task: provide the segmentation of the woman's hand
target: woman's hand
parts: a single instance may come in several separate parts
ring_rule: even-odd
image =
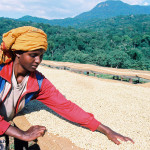
[[[99,131],[103,133],[107,136],[109,140],[113,141],[115,144],[119,145],[120,143],[120,141],[119,140],[127,142],[128,141],[132,142],[134,145],[134,141],[128,137],[122,136],[121,134],[117,133],[109,128],[110,127],[105,126],[102,124],[101,123],[97,129]]]
[[[46,130],[46,127],[37,125],[35,126],[31,126],[27,131],[23,131],[18,128],[13,126],[8,126],[10,127],[6,130],[5,134],[16,138],[24,141],[31,141],[36,139],[41,136],[43,136]]]
[[[122,136],[122,135],[111,130],[108,134],[105,135],[107,136],[109,140],[113,141],[114,143],[118,145],[121,144],[119,140],[126,142],[129,141],[133,143],[134,145],[134,141],[128,137]]]
[[[46,130],[47,129],[43,126],[35,125],[37,126],[31,126],[28,130],[23,132],[23,140],[26,141],[31,141],[36,139],[41,136],[43,136]]]

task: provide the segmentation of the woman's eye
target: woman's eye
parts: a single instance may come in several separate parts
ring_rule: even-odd
[[[30,54],[30,56],[34,58],[35,57],[37,56],[34,54]]]

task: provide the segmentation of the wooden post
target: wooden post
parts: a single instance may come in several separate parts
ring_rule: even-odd
[[[133,82],[132,78],[129,78],[129,83],[133,83]]]
[[[119,80],[119,76],[116,76],[117,80]]]
[[[113,78],[115,81],[115,76],[113,74]]]
[[[137,83],[140,83],[140,77],[138,77],[138,79]]]
[[[121,81],[123,81],[123,77],[121,75]]]
[[[97,77],[97,72],[93,71],[92,70],[94,77]]]

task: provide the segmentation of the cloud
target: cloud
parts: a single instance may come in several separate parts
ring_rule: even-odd
[[[149,5],[150,4],[150,0],[122,0],[122,1],[131,5],[142,5],[146,4]]]
[[[148,2],[144,2],[143,4],[144,6],[148,6],[150,4]]]
[[[59,2],[64,9],[69,10],[68,12],[70,13],[70,14],[69,18],[70,17],[74,17],[75,16],[86,11],[88,11],[92,9],[94,7],[99,3],[105,0],[91,0],[93,1],[89,0],[66,0],[64,4],[64,0],[60,0]],[[66,15],[69,15],[69,14],[67,14],[67,11],[66,14]]]
[[[26,9],[24,5],[18,0],[10,0],[4,1],[6,0],[1,0],[0,5],[0,10],[3,11],[11,11],[9,12],[14,11],[26,11]]]

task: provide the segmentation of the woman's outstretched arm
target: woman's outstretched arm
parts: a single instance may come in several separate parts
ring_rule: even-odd
[[[100,124],[97,129],[97,131],[99,131],[106,135],[108,138],[110,140],[116,144],[119,145],[120,143],[120,141],[119,140],[127,142],[128,141],[132,142],[133,144],[134,142],[134,141],[128,137],[126,137],[118,133],[117,133],[108,127],[102,124]]]

